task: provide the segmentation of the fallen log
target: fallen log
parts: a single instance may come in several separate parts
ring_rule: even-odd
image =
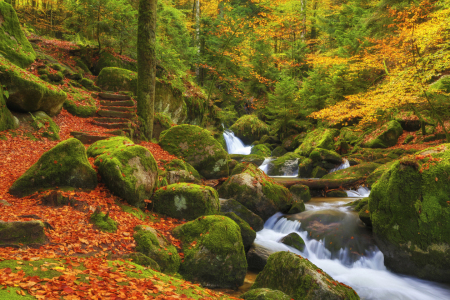
[[[297,178],[299,179],[291,178],[273,178],[274,181],[288,188],[294,185],[299,184],[305,185],[314,190],[325,190],[341,188],[348,188],[352,187],[358,183],[364,183],[365,177],[361,178],[361,177],[355,178],[357,177],[349,177],[351,178],[333,179],[311,179]]]

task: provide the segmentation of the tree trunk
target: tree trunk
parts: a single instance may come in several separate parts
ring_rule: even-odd
[[[154,106],[156,73],[156,34],[157,0],[139,0],[139,7],[138,30],[138,43],[137,47],[138,57],[138,79],[137,102],[137,113],[139,118],[140,128],[140,137],[144,139],[151,139],[153,132]]]

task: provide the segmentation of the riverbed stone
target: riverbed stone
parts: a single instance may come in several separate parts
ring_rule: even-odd
[[[275,147],[271,154],[271,156],[276,157],[280,157],[287,153],[287,150],[282,146],[278,146],[276,147]]]
[[[20,197],[28,195],[40,190],[44,190],[62,188],[71,188],[94,189],[97,185],[97,175],[95,171],[91,166],[87,158],[84,145],[78,140],[72,138],[62,142],[43,154],[39,160],[34,164],[20,177],[12,185],[9,190],[10,194]]]
[[[299,160],[299,164],[298,169],[299,167],[298,176],[300,178],[311,178],[311,174],[314,168],[314,163],[312,159],[308,158],[302,158]]]
[[[339,130],[335,129],[319,128],[307,134],[302,143],[294,152],[303,156],[308,157],[315,148],[320,148],[328,150],[334,150],[334,138],[339,135]]]
[[[138,225],[135,229],[134,239],[136,243],[136,251],[142,253],[155,261],[161,269],[162,272],[172,274],[178,272],[181,263],[181,259],[175,247],[167,241],[162,233],[149,226]]]
[[[267,146],[263,144],[259,144],[252,147],[250,155],[251,154],[253,154],[265,157],[267,157],[271,156],[271,151]]]
[[[228,178],[219,189],[219,195],[223,198],[232,198],[239,202],[262,218],[264,220],[266,220],[274,214],[279,211],[283,212],[288,211],[292,204],[292,196],[288,189],[282,186],[277,184],[263,172],[252,165],[248,165],[248,167],[241,173]]]
[[[403,129],[400,124],[400,123],[395,120],[391,120],[379,129],[377,131],[373,138],[369,139],[365,144],[364,142],[364,147],[371,148],[386,148],[391,147],[397,144],[398,138],[403,134]]]
[[[294,201],[300,200],[304,202],[308,202],[311,198],[311,196],[310,191],[308,186],[300,184],[296,184],[292,186],[289,189],[292,194]]]
[[[39,246],[45,244],[48,240],[46,236],[44,231],[45,227],[44,223],[40,221],[10,222],[4,222],[0,221],[0,247],[10,247],[29,246],[34,247]]]
[[[229,176],[228,161],[228,154],[220,144],[212,135],[209,131],[194,125],[179,125],[173,127],[168,130],[161,133],[159,145],[171,154],[177,156],[190,164],[203,176],[208,179],[214,179]]]
[[[374,163],[362,163],[357,165],[349,167],[350,168],[343,169],[327,174],[321,178],[324,179],[332,179],[353,178],[359,178],[363,179],[367,177],[368,176],[379,167],[380,167],[380,164]]]
[[[252,229],[248,223],[234,213],[232,212],[228,212],[224,213],[220,213],[223,215],[231,219],[236,222],[236,224],[240,227],[242,239],[245,251],[246,250],[247,251],[253,243],[256,237],[256,231]]]
[[[180,274],[186,279],[195,282],[199,282],[204,286],[210,288],[231,288],[235,289],[243,284],[247,271],[247,263],[243,244],[239,226],[234,221],[227,217],[218,215],[219,216],[207,216],[201,217],[177,227],[173,231],[174,235],[182,241],[182,247],[185,258],[179,270]]]
[[[306,246],[304,241],[297,233],[293,232],[292,232],[281,239],[280,242],[286,245],[294,248],[300,251],[302,251],[304,250]]]
[[[309,158],[310,158],[315,162],[319,162],[324,161],[329,162],[333,164],[337,164],[338,165],[342,163],[342,158],[339,154],[334,151],[320,148],[316,148],[310,153]]]
[[[160,172],[159,177],[165,177],[168,185],[172,184],[185,182],[186,183],[190,183],[201,184],[201,176],[196,169],[188,163],[180,159],[175,159],[163,164],[164,172]]]
[[[421,151],[412,156],[405,157],[393,163],[389,170],[385,172],[378,181],[373,185],[369,200],[369,209],[375,237],[379,248],[383,252],[386,266],[394,271],[436,281],[450,282],[450,207],[449,203],[450,185],[450,154],[450,144],[442,144],[442,145]]]
[[[256,272],[261,272],[264,268],[267,263],[267,261],[268,257],[275,252],[271,250],[262,245],[257,243],[253,243],[247,254],[248,269]]]
[[[250,225],[253,230],[258,231],[262,230],[264,226],[264,222],[261,217],[260,217],[253,212],[237,201],[233,199],[220,199],[220,209],[221,213],[233,212],[234,213],[245,221]]]
[[[296,300],[305,299],[323,300],[324,299],[336,300],[345,299],[360,299],[356,292],[350,287],[335,281],[333,278],[306,259],[300,256],[290,252],[283,251],[272,254],[268,259],[267,263],[262,272],[258,274],[254,284],[250,289],[267,288],[281,291]]]
[[[302,157],[302,156],[293,152],[288,152],[282,156],[275,159],[269,163],[268,172],[271,176],[281,176],[286,174],[284,173],[292,174],[297,173],[299,161]]]
[[[242,140],[243,143],[249,145],[255,141],[259,141],[262,137],[264,135],[268,134],[270,129],[268,125],[264,122],[258,119],[257,115],[244,115],[235,122],[229,129],[234,132],[236,137]]]
[[[186,183],[177,183],[159,189],[154,193],[153,200],[153,207],[154,211],[161,213],[174,218],[192,220],[200,216],[216,214],[220,212],[220,206],[217,191],[210,187]]]
[[[240,296],[242,299],[249,300],[291,300],[291,297],[290,297],[282,292],[277,290],[273,290],[265,288],[259,288],[257,289],[253,289],[248,291]]]

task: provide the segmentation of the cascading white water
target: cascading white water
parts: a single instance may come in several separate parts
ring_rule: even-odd
[[[299,159],[294,159],[296,160],[287,160],[284,165],[281,169],[282,172],[283,170],[284,176],[290,177],[294,177],[298,176],[298,163]]]
[[[326,238],[320,241],[310,238],[308,232],[302,229],[301,223],[283,218],[281,213],[277,213],[265,222],[264,229],[258,232],[255,242],[274,252],[281,251],[292,251],[307,258],[330,275],[335,279],[352,287],[362,299],[374,299],[422,300],[450,299],[450,286],[444,285],[407,276],[394,274],[385,268],[383,254],[373,245],[366,249],[365,253],[356,260],[348,258],[351,252],[348,248],[339,250],[336,254],[326,248]],[[303,239],[306,245],[305,250],[302,252],[278,242],[282,238],[292,232],[297,232]],[[340,206],[341,202],[331,204],[327,203],[323,208],[333,209],[353,215],[347,208]],[[322,207],[307,205],[307,211],[311,209],[318,210]]]
[[[275,159],[276,158],[269,157],[267,158],[265,158],[265,159],[261,165],[260,164],[259,169],[266,173],[267,174],[269,170],[269,163]]]
[[[337,167],[330,170],[329,173],[330,173],[340,170],[345,169],[350,167],[350,164],[348,160],[344,158],[343,161],[343,163]]]
[[[370,193],[370,192],[369,188],[361,186],[355,191],[353,190],[347,190],[346,192],[348,197],[357,197],[362,198],[360,197],[366,198],[364,197],[369,197]]]
[[[225,130],[223,134],[227,147],[227,152],[230,154],[239,154],[248,155],[252,152],[251,151],[252,146],[245,146],[240,139],[235,136],[233,132],[229,130]]]

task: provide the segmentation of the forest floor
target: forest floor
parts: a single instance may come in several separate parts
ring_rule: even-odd
[[[143,216],[126,212],[121,208],[127,205],[121,199],[111,194],[101,182],[96,189],[90,192],[80,191],[60,191],[65,195],[70,196],[77,200],[78,206],[51,207],[42,205],[40,199],[50,192],[37,193],[23,198],[12,197],[8,192],[10,186],[47,151],[60,142],[46,139],[33,140],[28,132],[22,128],[0,133],[0,200],[6,200],[10,205],[0,204],[0,214],[2,221],[30,221],[38,218],[50,224],[52,229],[45,230],[50,243],[39,248],[2,248],[0,255],[0,298],[5,299],[20,299],[30,294],[39,299],[217,299],[232,298],[221,293],[201,288],[197,285],[138,266],[124,263],[123,255],[134,252],[133,228],[137,225],[148,225],[161,231],[170,242],[178,248],[181,259],[180,241],[172,236],[172,229],[184,222],[179,220],[160,216],[149,211]],[[90,120],[73,116],[63,109],[54,120],[60,128],[61,141],[70,138],[70,132],[91,127]],[[89,221],[90,216],[98,205],[104,212],[109,211],[109,216],[120,224],[116,233],[108,233],[95,229]],[[150,150],[158,162],[162,159],[168,160],[175,158],[164,151],[156,144],[146,142],[140,144]],[[96,131],[106,130],[99,126]]]

